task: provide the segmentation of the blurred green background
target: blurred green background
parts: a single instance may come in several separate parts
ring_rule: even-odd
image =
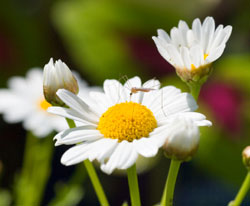
[[[246,173],[241,160],[241,152],[244,147],[250,144],[250,39],[250,4],[248,0],[195,0],[191,1],[177,0],[173,1],[155,0],[74,0],[70,1],[30,0],[22,1],[10,0],[0,2],[0,87],[6,87],[7,78],[16,75],[24,75],[31,67],[42,67],[48,62],[50,57],[63,60],[71,69],[76,70],[92,85],[102,85],[103,81],[108,78],[118,79],[125,75],[129,77],[137,75],[144,80],[155,77],[159,78],[164,85],[172,84],[187,92],[186,87],[177,77],[173,69],[159,54],[151,38],[159,27],[168,32],[173,26],[177,26],[179,19],[185,20],[190,26],[193,19],[198,17],[202,20],[207,16],[214,16],[217,25],[233,25],[233,31],[224,53],[222,57],[214,63],[214,72],[202,89],[199,100],[199,110],[206,114],[207,118],[213,122],[213,128],[202,128],[202,133],[199,151],[193,160],[182,165],[176,187],[175,201],[177,206],[201,205],[205,206],[218,205],[225,205],[233,199]],[[2,189],[12,191],[16,172],[22,167],[22,159],[24,151],[25,133],[20,124],[10,125],[6,124],[0,115],[0,185]],[[160,200],[162,190],[164,185],[169,163],[167,159],[161,158],[154,167],[139,176],[142,199],[142,205],[152,205]],[[129,195],[126,177],[120,176],[108,176],[99,172],[108,196],[112,205],[121,205],[124,200],[129,200]],[[67,168],[61,165],[59,159],[65,148],[57,148],[53,159],[52,172],[43,199],[42,205],[46,205],[55,195],[55,181],[65,182],[73,171],[74,167]],[[84,205],[96,205],[97,201],[89,180],[82,185],[86,194],[82,200],[78,200],[73,204]],[[249,197],[243,205],[250,204]],[[10,198],[7,193],[3,197]]]

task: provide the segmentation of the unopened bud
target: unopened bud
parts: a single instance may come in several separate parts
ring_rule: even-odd
[[[167,157],[178,160],[183,161],[187,161],[191,159],[194,155],[198,149],[199,144],[200,134],[198,126],[190,119],[186,118],[181,118],[177,117],[172,123],[172,130],[163,147],[164,150]]]
[[[43,81],[43,92],[46,100],[53,105],[64,105],[64,104],[56,94],[57,90],[60,89],[65,89],[75,94],[77,94],[79,90],[77,81],[70,70],[67,65],[60,60],[56,60],[54,64],[52,57],[49,62],[49,63],[44,66]]]
[[[250,171],[250,146],[247,146],[243,151],[243,153],[242,151],[243,162],[249,171]]]

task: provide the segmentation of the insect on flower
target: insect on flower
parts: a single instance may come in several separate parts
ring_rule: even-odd
[[[153,88],[149,88],[137,87],[132,87],[131,90],[130,95],[131,97],[133,93],[134,94],[138,92],[149,92],[157,89]]]
[[[129,81],[128,77],[125,75],[121,77],[121,79],[125,80],[126,83],[124,85],[126,89],[130,90],[129,96],[130,94],[130,101],[133,94],[137,94],[139,92],[147,93],[151,91],[153,91],[159,89],[160,85],[160,82],[155,78],[154,77],[151,81],[153,82],[147,82],[141,86],[132,86],[130,82]]]
[[[132,85],[130,81],[126,75],[125,75],[121,77],[120,80],[123,79],[125,83],[124,86],[124,88],[129,90],[129,96],[130,102],[135,101],[137,101],[137,97],[138,98],[140,103],[143,98],[145,93],[149,93],[150,92],[159,90],[161,85],[159,81],[155,78],[151,79],[151,80],[146,82],[143,84],[139,83],[138,86]],[[163,94],[163,90],[161,90],[160,99],[159,105],[160,103],[161,110],[164,116],[166,117],[167,115],[163,108],[164,100]],[[140,92],[140,94],[137,93]],[[151,94],[151,95],[155,96],[152,94]],[[133,94],[133,99],[132,97]]]

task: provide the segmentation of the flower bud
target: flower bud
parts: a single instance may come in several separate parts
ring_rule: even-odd
[[[46,100],[53,105],[64,105],[64,104],[56,94],[57,90],[60,89],[65,89],[75,94],[77,94],[79,90],[77,81],[70,70],[67,65],[60,60],[56,60],[54,64],[52,57],[49,62],[49,63],[44,66],[43,81],[43,92]]]
[[[164,145],[163,144],[163,148],[167,157],[178,160],[183,161],[187,161],[191,159],[198,149],[199,144],[200,134],[198,126],[191,120],[191,119],[178,117],[173,120],[171,129],[170,134],[167,139]]]
[[[243,151],[243,153],[242,151],[243,162],[249,171],[250,171],[250,146],[247,146]]]

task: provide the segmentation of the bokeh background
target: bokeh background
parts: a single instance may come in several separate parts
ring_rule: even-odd
[[[179,0],[172,1],[158,0],[77,0],[67,1],[59,0],[55,1],[49,0],[9,0],[0,2],[0,87],[5,88],[8,78],[19,75],[23,76],[32,67],[42,67],[48,62],[50,57],[63,60],[72,70],[77,70],[90,85],[102,85],[103,81],[108,78],[118,79],[125,75],[129,77],[137,75],[144,80],[155,77],[160,79],[163,85],[173,84],[187,92],[186,87],[176,75],[174,69],[159,54],[151,38],[159,27],[168,32],[173,26],[177,26],[179,19],[186,20],[190,26],[194,18],[198,17],[202,20],[207,16],[214,16],[217,25],[233,25],[233,31],[222,57],[213,64],[214,69],[212,75],[202,89],[199,100],[199,111],[205,113],[208,119],[214,123],[212,128],[202,128],[202,132],[199,151],[192,161],[182,164],[176,186],[175,200],[176,206],[221,206],[225,205],[234,198],[246,174],[241,158],[241,152],[245,146],[250,145],[250,6],[249,0],[195,0],[191,1]],[[14,182],[22,166],[26,133],[21,124],[6,124],[0,115],[0,189],[6,191],[4,198],[8,198],[11,206],[11,197]],[[160,200],[170,162],[160,154],[153,167],[140,174],[139,179],[141,193],[142,205],[149,206],[156,203]],[[55,148],[51,166],[51,173],[43,196],[41,205],[48,205],[51,200],[55,198],[58,182],[67,186],[69,180],[76,167],[65,167],[60,164],[60,157],[67,147]],[[108,176],[97,170],[112,205],[121,205],[124,200],[130,201],[126,176],[120,175]],[[98,205],[93,189],[82,166],[81,191],[85,191],[83,198],[76,197],[77,191],[72,195],[72,201],[65,205]],[[250,205],[249,192],[248,197],[244,200],[243,205]]]

